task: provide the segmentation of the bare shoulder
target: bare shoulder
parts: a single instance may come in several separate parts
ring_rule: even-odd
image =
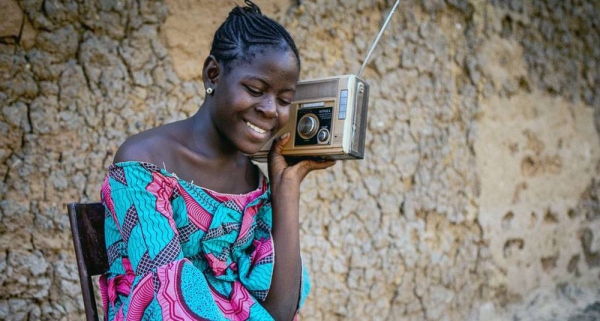
[[[160,137],[152,134],[153,129],[149,131],[137,134],[127,139],[119,148],[114,158],[114,163],[130,161],[134,161],[151,162],[152,149],[160,139]]]
[[[173,147],[178,145],[178,141],[176,139],[177,135],[174,135],[173,130],[177,128],[176,126],[168,125],[164,125],[143,132],[130,137],[118,149],[113,161],[115,163],[131,161],[145,162],[155,164],[166,154],[171,154]]]

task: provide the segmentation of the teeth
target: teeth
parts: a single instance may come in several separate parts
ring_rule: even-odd
[[[260,128],[254,125],[249,122],[246,122],[246,123],[250,128],[259,133],[262,134],[266,133],[266,130]]]

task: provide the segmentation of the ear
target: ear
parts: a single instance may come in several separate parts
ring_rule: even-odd
[[[203,67],[203,81],[205,88],[214,87],[214,85],[218,83],[218,79],[222,71],[222,67],[217,60],[213,55],[209,55],[205,60]]]

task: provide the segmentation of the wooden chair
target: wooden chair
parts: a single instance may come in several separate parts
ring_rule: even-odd
[[[98,314],[94,292],[93,284],[91,278],[93,276],[103,274],[108,268],[108,259],[105,244],[104,228],[105,208],[101,203],[71,203],[67,205],[73,240],[79,273],[86,316],[88,321],[98,320]]]

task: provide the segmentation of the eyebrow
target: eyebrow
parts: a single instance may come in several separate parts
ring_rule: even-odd
[[[248,75],[241,78],[251,80],[256,80],[261,82],[265,85],[269,87],[271,87],[271,86],[267,80],[258,76],[250,75]],[[289,91],[293,92],[297,91],[293,88],[285,88],[281,90],[280,91],[280,92],[284,92]]]

